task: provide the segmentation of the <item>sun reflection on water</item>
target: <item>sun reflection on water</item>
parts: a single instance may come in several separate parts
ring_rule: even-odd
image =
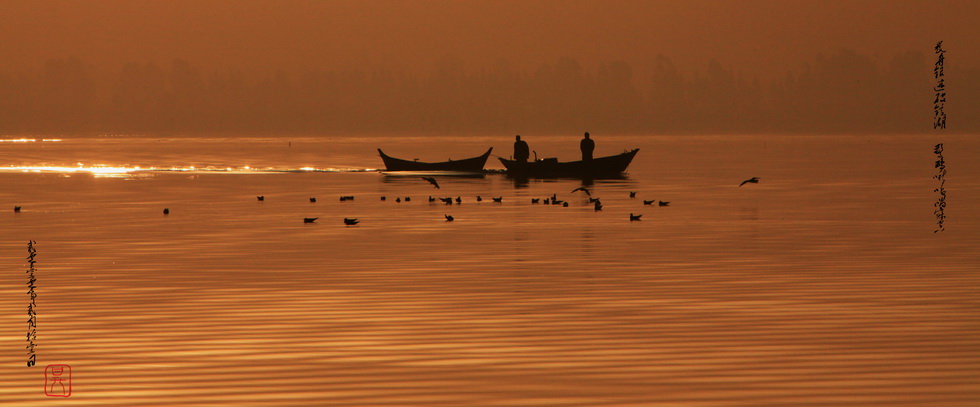
[[[40,139],[40,140],[32,138],[19,138],[17,139],[0,139],[0,142],[26,143],[31,142],[59,142],[63,139]]]
[[[134,173],[163,172],[194,172],[248,174],[256,174],[263,173],[267,174],[280,173],[311,172],[370,172],[379,171],[375,169],[347,168],[316,168],[312,167],[288,168],[269,167],[265,168],[253,168],[247,165],[239,167],[200,167],[192,166],[163,168],[159,167],[124,166],[99,164],[95,165],[86,165],[78,162],[77,166],[56,166],[38,165],[0,166],[0,173],[7,172],[38,173],[57,173],[66,174],[87,173],[99,177],[122,177],[134,175]]]
[[[124,167],[101,165],[87,166],[80,164],[76,167],[58,166],[12,166],[0,167],[0,172],[27,172],[40,173],[44,172],[63,173],[89,173],[98,176],[104,176],[108,177],[117,176],[121,176],[135,172],[145,170],[138,166],[132,167]]]

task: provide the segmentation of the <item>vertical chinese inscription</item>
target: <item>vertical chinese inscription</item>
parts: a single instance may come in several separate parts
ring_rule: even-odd
[[[944,210],[946,206],[946,191],[944,187],[946,173],[947,173],[944,159],[942,154],[943,150],[943,144],[939,143],[934,148],[934,152],[937,156],[937,160],[935,163],[935,168],[937,169],[937,173],[933,178],[937,179],[940,183],[938,188],[934,189],[934,192],[939,192],[939,197],[934,204],[935,209],[934,212],[937,222],[937,228],[934,232],[944,231],[944,223],[945,219]]]
[[[934,121],[933,125],[934,129],[946,129],[946,115],[944,111],[944,106],[946,99],[946,89],[944,81],[944,58],[945,51],[942,47],[942,41],[938,41],[934,49],[937,59],[934,68],[934,77],[937,81],[934,89],[935,93],[934,106]],[[939,180],[939,187],[933,190],[939,194],[938,200],[934,203],[934,212],[937,222],[937,228],[934,232],[944,231],[944,225],[945,217],[944,210],[946,206],[946,202],[945,177],[947,172],[943,155],[943,143],[938,143],[934,148],[934,153],[936,156],[935,166],[937,173],[933,178]]]
[[[935,52],[938,56],[934,68],[934,77],[938,81],[934,89],[935,93],[934,106],[934,129],[946,129],[946,115],[944,112],[944,106],[946,99],[946,90],[944,82],[944,56],[945,50],[942,49],[942,40],[935,45]]]
[[[36,253],[35,244],[37,243],[32,240],[28,244],[28,254],[27,261],[29,266],[27,271],[28,275],[28,280],[27,285],[29,289],[28,293],[30,297],[30,302],[27,309],[28,319],[27,341],[28,357],[27,366],[31,367],[35,365],[36,361],[35,346],[36,348],[36,329],[37,325],[36,312],[36,298],[35,285],[36,281],[35,274],[35,259]]]

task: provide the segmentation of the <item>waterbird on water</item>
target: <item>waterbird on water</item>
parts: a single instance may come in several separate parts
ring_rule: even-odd
[[[15,206],[14,208],[14,212],[17,213],[19,213],[21,210],[21,206]]]
[[[655,200],[643,200],[643,204],[646,205],[652,205],[653,202],[655,202]]]
[[[635,198],[636,196],[636,192],[634,191],[630,191],[629,193],[629,197],[631,198]]]
[[[359,223],[359,222],[360,221],[355,218],[344,218],[344,223],[347,225],[355,225]]]
[[[431,196],[428,197],[428,202],[433,202],[437,199]]]
[[[502,202],[502,196],[500,197],[492,197],[493,202],[500,203]]]
[[[411,201],[411,197],[406,197],[404,198],[405,202],[407,202]]]
[[[457,204],[461,204],[462,200],[461,201],[461,197],[457,196],[457,198],[455,200]]]
[[[453,201],[454,200],[450,197],[447,197],[443,198],[439,198],[441,201],[448,205],[451,205]]]
[[[567,207],[569,206],[568,202],[563,202],[562,205],[563,207]]]
[[[311,223],[315,222],[318,218],[316,217],[312,218],[304,218],[304,223]]]
[[[170,211],[169,212],[169,208],[164,208],[163,213],[164,215],[168,215]],[[15,210],[19,209],[19,208],[18,206]]]
[[[427,181],[435,187],[435,188],[440,189],[440,187],[437,181],[432,177],[421,177],[422,179]]]
[[[382,201],[386,201],[386,196],[381,196],[380,199]]]
[[[481,196],[477,196],[476,199],[477,202],[482,202],[482,198]]]
[[[753,177],[751,178],[746,180],[741,182],[742,183],[738,186],[740,187],[745,184],[748,183],[759,183],[759,178],[757,177]]]
[[[401,201],[401,198],[399,197],[397,197],[395,201],[398,203],[402,202]]]
[[[532,204],[536,204],[539,203],[540,199],[541,198],[531,198],[531,202]]]
[[[659,206],[668,206],[670,202],[660,201],[658,203]]]
[[[572,190],[571,193],[577,192],[578,191],[582,191],[586,193],[588,195],[586,196],[591,196],[591,194],[590,190],[584,187],[579,187],[577,188]]]
[[[310,197],[309,199],[311,203],[315,203],[316,202],[316,198],[314,197]]]
[[[449,222],[454,221],[454,217],[450,215],[446,214],[444,215],[448,223]]]
[[[630,213],[630,221],[639,221],[642,215],[643,214],[639,214],[635,215],[632,213]]]
[[[257,196],[257,200],[260,201],[264,201],[265,197],[263,196]]]
[[[602,210],[602,205],[600,201],[598,200],[596,200],[594,204],[594,209],[595,211],[599,211]]]

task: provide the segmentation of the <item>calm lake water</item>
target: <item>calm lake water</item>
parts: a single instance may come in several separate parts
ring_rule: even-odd
[[[471,177],[438,176],[438,191],[417,176],[384,175],[376,147],[393,156],[431,161],[477,156],[491,146],[497,155],[511,156],[513,135],[456,137],[335,137],[247,138],[49,137],[61,141],[0,141],[0,405],[157,406],[401,405],[406,406],[980,406],[980,141],[968,136],[595,136],[597,157],[641,148],[626,178],[585,183],[604,205],[597,213],[572,179],[513,181],[500,174]],[[27,367],[27,241],[36,240],[37,366]],[[579,136],[525,136],[539,157],[577,158]],[[50,364],[70,364],[72,392],[68,399],[44,396],[44,368]],[[939,233],[933,207],[939,198],[933,146],[942,141],[946,169],[946,230]],[[530,204],[555,193],[570,206]],[[463,198],[459,206],[427,202],[429,196]],[[670,206],[644,205],[644,200],[670,201]],[[344,226],[344,217],[359,218],[359,226]],[[739,187],[740,182],[755,175],[762,181]],[[502,168],[493,157],[487,168]]]

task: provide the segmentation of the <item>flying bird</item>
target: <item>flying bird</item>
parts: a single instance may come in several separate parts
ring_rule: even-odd
[[[656,201],[653,200],[643,200],[643,204],[646,205],[653,205],[651,204]]]
[[[639,221],[642,215],[643,214],[639,214],[635,215],[632,213],[630,213],[630,221]]]
[[[359,222],[360,221],[355,218],[344,218],[344,223],[347,225],[355,225],[359,223]]]
[[[629,197],[631,198],[635,198],[637,192],[633,191],[630,191],[629,193]]]
[[[449,222],[454,221],[454,217],[450,215],[446,214],[444,215],[448,223]]]
[[[316,217],[312,218],[304,218],[304,223],[311,223],[315,222],[318,218]]]
[[[585,192],[588,196],[591,196],[591,194],[590,190],[584,187],[579,187],[577,188],[572,190],[571,193],[578,192],[576,191],[581,191]]]
[[[531,198],[531,203],[534,204],[538,204],[540,202],[540,198]]]
[[[659,206],[668,206],[670,202],[660,201],[658,203]]]
[[[759,183],[759,178],[757,177],[753,177],[751,178],[746,180],[741,182],[742,183],[738,186],[740,187],[745,184],[748,183]]]
[[[422,179],[427,181],[435,187],[435,188],[440,189],[440,187],[437,181],[432,177],[421,177]]]

